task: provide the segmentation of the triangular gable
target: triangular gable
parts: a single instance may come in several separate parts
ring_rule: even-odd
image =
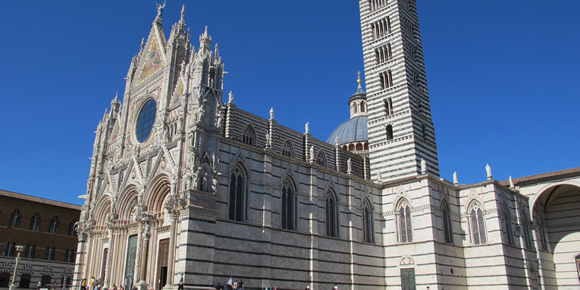
[[[150,33],[144,50],[143,55],[140,56],[138,74],[138,79],[137,83],[140,83],[146,79],[163,66],[165,62],[165,48],[166,42],[164,34],[161,25],[154,23],[154,24]]]
[[[141,58],[142,63],[140,75],[138,80],[138,84],[139,83],[146,79],[163,66],[163,55],[160,48],[157,40],[154,37],[150,44],[148,42],[148,48],[145,53]]]

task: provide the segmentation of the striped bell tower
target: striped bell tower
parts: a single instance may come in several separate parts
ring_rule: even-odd
[[[369,144],[371,172],[373,181],[386,182],[398,179],[422,174],[421,162],[425,160],[427,174],[439,176],[439,170],[434,125],[431,118],[430,106],[416,4],[415,0],[359,0],[365,72],[367,87]]]

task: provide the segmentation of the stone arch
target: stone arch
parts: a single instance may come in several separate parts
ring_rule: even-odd
[[[153,178],[145,196],[144,195],[144,199],[147,210],[151,211],[155,213],[163,213],[163,203],[166,197],[171,191],[171,184],[169,176],[166,174],[159,174]]]
[[[135,184],[130,184],[122,191],[120,196],[117,201],[118,218],[122,220],[128,220],[131,218],[130,216],[133,209],[138,203],[138,197],[139,193],[138,188]]]
[[[580,219],[580,185],[575,182],[569,181],[565,181],[548,184],[538,190],[531,199],[528,211],[528,217],[534,217],[534,223],[537,227],[541,226],[544,228],[531,231],[534,238],[534,242],[542,252],[540,256],[541,264],[553,264],[558,271],[554,271],[553,268],[543,267],[540,268],[538,274],[545,281],[556,281],[558,288],[572,288],[580,286],[578,278],[578,271],[576,257],[580,254],[576,249],[580,249],[580,228],[576,225]],[[548,248],[544,250],[540,234],[544,234],[545,242]],[[543,222],[537,219],[544,216]]]
[[[107,219],[107,215],[111,213],[112,202],[110,198],[104,195],[95,203],[96,205],[93,211],[92,218],[92,220],[94,220],[96,225],[105,225],[105,223]]]

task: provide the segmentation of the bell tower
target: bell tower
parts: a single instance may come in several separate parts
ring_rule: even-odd
[[[367,85],[369,146],[370,155],[371,177],[374,181],[385,182],[407,177],[425,174],[439,176],[439,170],[434,125],[431,118],[430,106],[416,4],[415,0],[359,0],[365,72]],[[421,166],[422,160],[425,166]]]

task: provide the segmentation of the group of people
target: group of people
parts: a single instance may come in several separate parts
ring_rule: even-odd
[[[100,280],[93,277],[92,276],[87,285],[87,279],[83,279],[81,283],[80,290],[99,290],[102,286]],[[113,290],[124,290],[124,288],[121,284],[118,288],[116,284],[113,284],[111,288]]]
[[[217,290],[241,290],[245,289],[243,281],[240,279],[233,280],[233,279],[231,276],[228,281],[227,281],[225,285],[223,285],[220,283],[213,287]]]

